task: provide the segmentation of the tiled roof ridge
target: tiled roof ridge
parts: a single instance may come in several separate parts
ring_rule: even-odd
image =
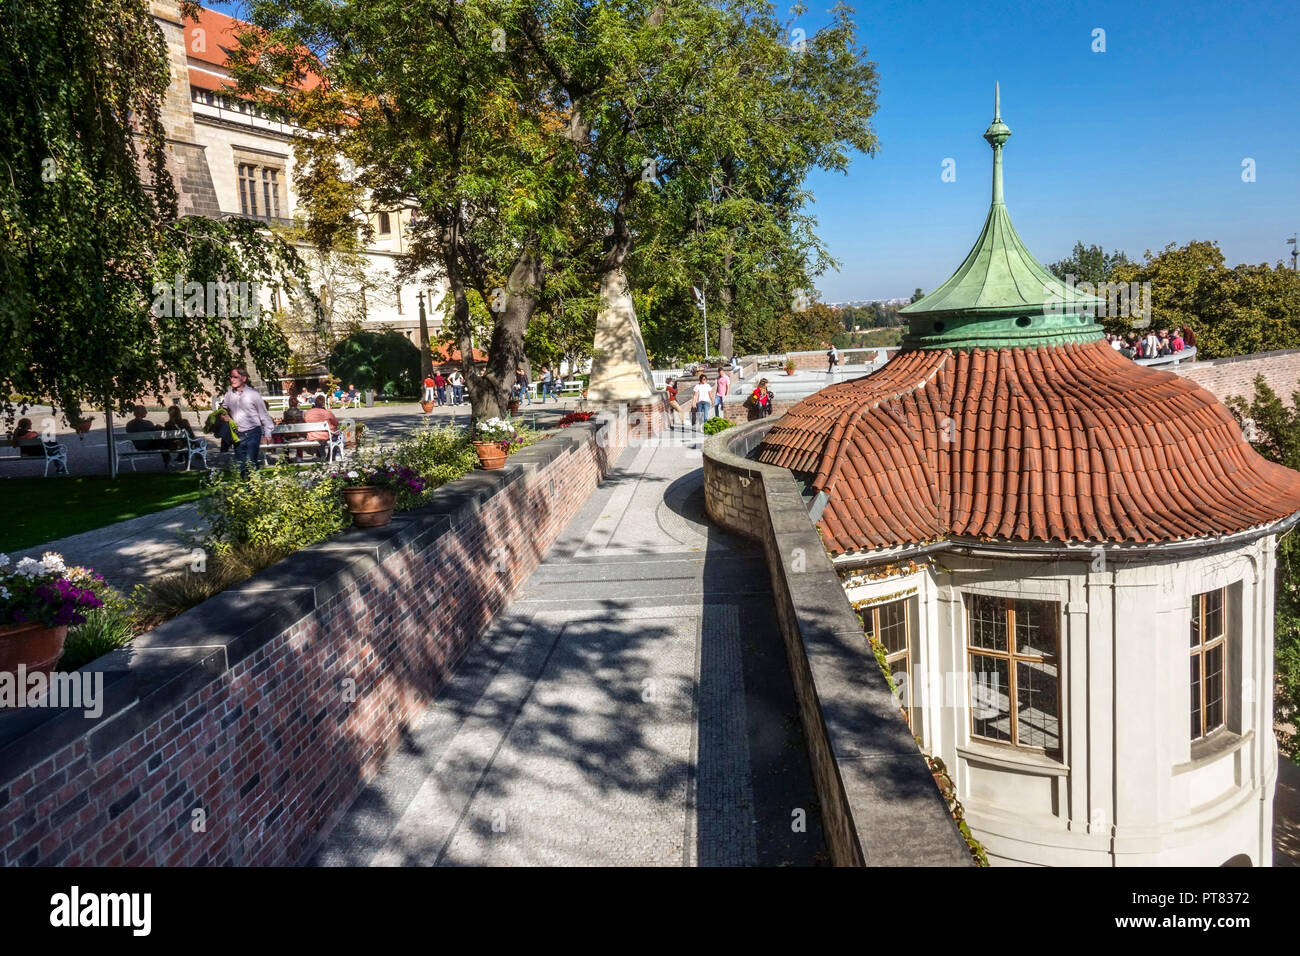
[[[814,474],[813,487],[831,494],[820,524],[832,553],[931,542],[945,537],[979,541],[1152,543],[1191,541],[1263,527],[1300,512],[1300,474],[1265,460],[1249,446],[1230,411],[1195,381],[1166,371],[1137,366],[1102,341],[1014,348],[902,352],[874,375],[833,386],[799,403],[771,428],[757,455],[760,461]]]

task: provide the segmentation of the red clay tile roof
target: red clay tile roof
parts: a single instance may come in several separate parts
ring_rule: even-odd
[[[759,461],[813,474],[813,486],[830,494],[818,525],[832,554],[954,537],[1009,541],[1160,542],[1225,535],[1264,525],[1300,512],[1300,473],[1266,461],[1249,446],[1231,413],[1207,391],[1184,377],[1134,364],[1103,341],[1082,345],[995,350],[902,352],[873,375],[828,387],[797,404],[772,427],[756,454]]]

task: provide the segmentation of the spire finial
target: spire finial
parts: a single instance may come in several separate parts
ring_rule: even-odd
[[[996,204],[1003,203],[1002,164],[1002,148],[1010,137],[1011,131],[1002,120],[1000,114],[1000,83],[995,81],[995,117],[983,136],[993,149],[994,153],[992,201]]]
[[[994,121],[995,123],[1000,121],[1000,86],[999,82],[995,81],[995,112]]]

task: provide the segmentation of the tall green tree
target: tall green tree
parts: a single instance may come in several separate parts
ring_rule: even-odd
[[[1075,282],[1089,282],[1095,285],[1110,280],[1116,267],[1133,264],[1123,251],[1115,250],[1107,255],[1101,246],[1094,244],[1086,246],[1080,241],[1076,241],[1070,256],[1047,266],[1051,272],[1064,281],[1067,276],[1073,276]]]
[[[0,340],[0,403],[12,422],[11,393],[48,398],[71,420],[90,402],[121,409],[140,395],[178,389],[191,399],[232,366],[250,362],[264,375],[276,375],[288,357],[284,336],[269,314],[246,316],[224,294],[224,283],[299,284],[306,277],[295,251],[250,220],[214,221],[177,215],[177,196],[168,168],[162,105],[170,78],[167,48],[146,0],[86,0],[73,4],[7,0],[0,22],[0,238]]]
[[[1276,691],[1275,716],[1279,730],[1280,748],[1291,758],[1300,764],[1300,735],[1296,729],[1300,724],[1300,541],[1294,528],[1278,538],[1276,575],[1274,633]],[[1255,394],[1249,402],[1241,396],[1231,397],[1225,402],[1243,424],[1249,421],[1256,451],[1266,458],[1295,470],[1300,470],[1300,390],[1293,394],[1291,406],[1285,405],[1261,375],[1254,382]]]

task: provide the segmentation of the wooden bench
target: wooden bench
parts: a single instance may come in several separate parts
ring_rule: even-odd
[[[57,442],[44,442],[39,438],[19,439],[17,443],[19,454],[0,456],[0,463],[17,462],[36,462],[40,461],[44,463],[44,476],[48,477],[50,465],[54,465],[56,474],[69,474],[65,446]],[[41,448],[41,455],[22,455],[21,448]]]
[[[272,436],[283,436],[286,440],[279,443],[272,442],[264,446],[262,451],[269,459],[272,454],[278,451],[283,453],[282,460],[287,461],[290,457],[289,453],[301,450],[319,453],[324,449],[326,461],[341,460],[347,457],[347,439],[356,426],[351,420],[344,420],[336,432],[327,422],[296,423],[276,425],[272,432]],[[324,443],[314,439],[308,440],[305,436],[309,433],[318,433],[324,431],[330,435]]]
[[[114,453],[120,467],[123,460],[128,461],[135,472],[135,459],[154,455],[163,456],[164,470],[170,470],[171,455],[185,455],[185,471],[191,470],[193,461],[197,456],[204,467],[208,467],[207,457],[208,445],[206,438],[191,435],[183,429],[125,433],[126,437],[119,439],[115,442]],[[143,447],[159,441],[165,441],[168,447]]]

